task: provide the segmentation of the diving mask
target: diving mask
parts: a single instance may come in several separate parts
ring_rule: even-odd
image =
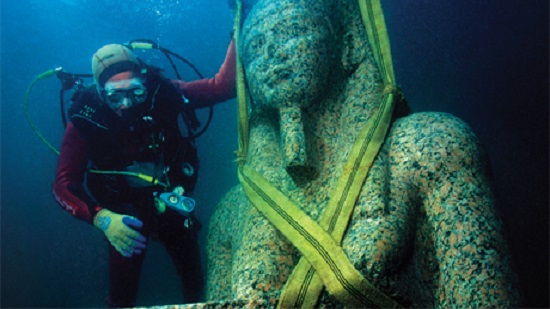
[[[105,101],[109,106],[111,108],[115,110],[119,108],[124,105],[129,108],[134,104],[138,104],[142,103],[146,100],[148,95],[147,90],[139,78],[134,78],[129,80],[124,80],[106,83],[104,90],[104,95]]]

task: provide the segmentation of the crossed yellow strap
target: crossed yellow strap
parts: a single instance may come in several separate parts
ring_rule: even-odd
[[[248,120],[246,99],[248,93],[244,79],[244,72],[239,57],[237,61],[239,113],[239,178],[247,195],[256,208],[301,252],[303,256],[287,281],[278,306],[282,308],[314,308],[324,287],[333,296],[345,305],[352,307],[375,307],[394,308],[400,305],[370,284],[348,259],[340,245],[356,202],[369,170],[380,149],[390,125],[398,94],[394,82],[394,76],[389,41],[379,0],[359,0],[360,8],[374,56],[384,81],[387,86],[382,95],[380,109],[367,123],[358,136],[327,206],[318,223],[311,219],[292,201],[246,163],[246,157],[248,145]],[[236,40],[239,40],[241,3],[237,3]]]
[[[314,221],[302,211],[299,207],[252,168],[245,164],[239,171],[239,177],[245,192],[256,208],[302,253],[303,257],[295,268],[288,280],[279,303],[279,308],[313,308],[324,286],[330,294],[347,306],[356,307],[380,307],[389,308],[398,307],[397,303],[378,290],[362,276],[345,255],[340,245],[352,211],[367,174],[384,140],[386,131],[390,124],[393,110],[393,94],[387,94],[380,112],[369,121],[358,137],[359,143],[355,143],[348,161],[319,223]]]

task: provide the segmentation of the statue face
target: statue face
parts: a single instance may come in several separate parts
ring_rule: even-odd
[[[329,50],[330,25],[326,14],[327,10],[321,0],[282,0],[278,1],[260,0],[252,9],[243,26],[241,41],[241,53],[250,91],[254,99],[255,106],[276,107],[299,104],[303,108],[316,100],[326,85],[330,65],[328,64]]]

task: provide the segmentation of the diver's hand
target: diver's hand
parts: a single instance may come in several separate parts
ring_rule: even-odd
[[[174,79],[170,79],[171,84],[178,90],[179,90],[182,95],[186,90],[186,87],[188,83],[182,80]]]
[[[134,254],[140,254],[146,246],[146,238],[134,229],[139,229],[144,225],[141,221],[134,217],[130,216],[117,214],[106,209],[103,209],[97,213],[94,219],[94,225],[104,232],[111,245],[122,255],[126,257],[130,257]]]

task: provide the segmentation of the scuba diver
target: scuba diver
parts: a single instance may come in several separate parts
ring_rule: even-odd
[[[69,121],[63,139],[53,189],[55,198],[62,208],[75,217],[93,225],[103,232],[109,244],[109,296],[107,302],[108,307],[130,307],[135,305],[138,289],[140,273],[148,241],[152,239],[162,242],[171,258],[183,283],[184,302],[199,302],[203,292],[204,275],[202,271],[198,240],[198,233],[201,225],[193,214],[195,203],[191,197],[199,171],[199,162],[193,135],[183,136],[178,123],[180,114],[184,116],[196,108],[207,107],[235,97],[235,49],[231,42],[219,73],[213,78],[188,82],[166,79],[157,68],[146,64],[124,45],[114,44],[103,46],[93,55],[92,64],[94,83],[79,89],[74,93],[68,115]]]

